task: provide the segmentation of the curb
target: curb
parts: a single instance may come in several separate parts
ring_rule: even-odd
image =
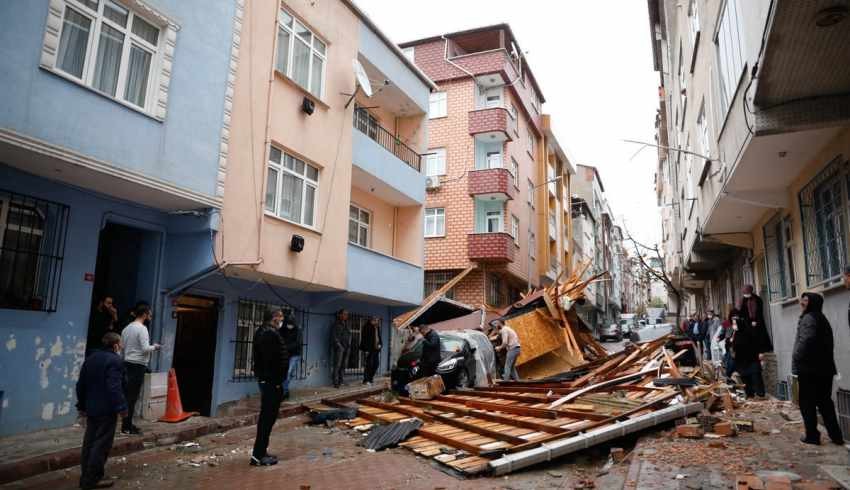
[[[215,419],[211,419],[207,424],[190,427],[175,432],[146,434],[140,437],[116,439],[110,452],[110,457],[126,455],[154,447],[160,447],[191,440],[211,433],[222,432],[256,424],[259,413]],[[45,473],[75,466],[80,463],[81,446],[77,446],[18,460],[10,463],[0,464],[0,485]],[[289,404],[280,408],[279,419],[294,416],[309,411],[307,404],[320,402],[320,399],[309,399],[297,404]],[[346,393],[328,399],[344,402],[379,393],[386,389],[385,385]]]

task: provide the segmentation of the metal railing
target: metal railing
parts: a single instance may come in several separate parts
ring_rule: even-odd
[[[354,127],[375,141],[409,166],[417,171],[421,171],[421,155],[406,145],[396,136],[389,131],[378,124],[377,120],[364,109],[360,108],[355,108],[354,113]]]

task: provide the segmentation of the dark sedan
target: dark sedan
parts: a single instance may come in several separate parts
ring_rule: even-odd
[[[437,372],[442,378],[447,389],[472,387],[475,383],[475,364],[474,349],[467,340],[447,332],[438,332],[441,343],[441,361],[437,368]],[[393,391],[404,394],[406,391],[405,387],[409,382],[421,377],[419,366],[423,346],[420,338],[408,351],[402,353],[395,367],[391,373],[391,387]]]

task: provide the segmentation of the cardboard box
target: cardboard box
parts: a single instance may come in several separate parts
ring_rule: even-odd
[[[430,400],[441,394],[446,390],[441,375],[433,375],[433,376],[416,380],[407,384],[406,388],[411,399],[420,400]]]

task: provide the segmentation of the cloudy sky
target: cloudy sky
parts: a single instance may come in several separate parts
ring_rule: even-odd
[[[560,142],[569,149],[578,163],[598,166],[613,213],[635,236],[649,243],[658,242],[660,235],[660,220],[653,186],[656,160],[654,148],[647,148],[631,159],[640,146],[622,142],[625,138],[653,142],[658,76],[653,70],[646,2],[634,0],[584,1],[578,0],[427,0],[355,0],[392,40],[400,42],[497,23],[509,22],[547,99],[543,109],[552,116],[553,126]]]

